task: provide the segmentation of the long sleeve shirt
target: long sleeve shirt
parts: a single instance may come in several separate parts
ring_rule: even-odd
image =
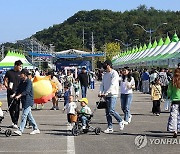
[[[180,101],[180,89],[179,89],[172,85],[172,82],[170,82],[168,86],[168,90],[167,91],[168,95],[172,101]]]
[[[161,86],[159,85],[152,85],[151,94],[152,100],[159,100],[160,99],[162,94],[161,93]]]
[[[117,70],[116,72],[113,68],[111,71],[112,72],[106,72],[103,76],[102,82],[100,86],[100,89],[99,94],[104,94],[108,97],[112,97],[113,96],[117,97],[119,92],[119,76],[117,72]]]

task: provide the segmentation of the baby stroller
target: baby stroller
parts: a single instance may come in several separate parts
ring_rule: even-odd
[[[0,127],[0,133],[7,135],[5,136],[8,137],[12,135],[12,130],[10,129],[4,129]],[[7,110],[4,112],[3,117],[0,116],[0,125],[2,123],[4,118],[8,112],[13,103],[14,103],[14,99],[13,99]]]
[[[78,114],[77,121],[73,127],[72,130],[72,135],[77,136],[83,133],[94,132],[95,132],[96,135],[100,135],[101,131],[101,128],[99,127],[94,127],[90,125],[91,119],[92,118],[94,113],[96,110],[102,108],[100,107],[102,104],[102,98],[99,98],[101,99],[97,102],[96,103],[96,107],[91,115],[88,116],[87,124],[86,125],[86,129],[82,129],[81,115],[83,114]]]

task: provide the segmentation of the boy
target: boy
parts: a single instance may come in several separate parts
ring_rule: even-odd
[[[69,97],[71,93],[68,86],[66,84],[64,87],[64,107],[68,102],[69,104]]]
[[[77,106],[75,102],[73,100],[73,95],[70,95],[69,98],[69,103],[67,103],[64,107],[63,111],[65,111],[66,109],[67,113],[67,117],[68,123],[74,125],[75,121],[76,123],[77,117],[76,112]]]
[[[88,102],[88,99],[86,98],[82,98],[82,99],[78,101],[81,103],[81,107],[82,107],[79,113],[80,113],[80,119],[82,122],[82,129],[86,129],[87,123],[89,117],[92,113],[90,108],[87,106]]]

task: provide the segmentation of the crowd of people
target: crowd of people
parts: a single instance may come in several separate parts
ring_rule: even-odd
[[[77,119],[77,113],[81,113],[82,128],[86,130],[86,124],[88,117],[92,114],[91,110],[88,106],[87,92],[89,87],[93,91],[95,87],[95,83],[96,79],[101,82],[98,96],[104,99],[106,103],[106,109],[105,109],[107,124],[107,128],[103,133],[112,133],[113,129],[112,116],[116,119],[119,124],[120,130],[123,130],[126,125],[130,124],[132,119],[131,108],[133,97],[133,91],[138,91],[143,93],[141,94],[150,94],[152,99],[152,113],[157,116],[160,116],[161,110],[161,104],[164,104],[164,110],[170,110],[170,114],[167,127],[168,131],[174,132],[173,137],[177,137],[177,133],[179,129],[180,122],[178,120],[180,112],[180,65],[173,71],[169,69],[159,68],[153,68],[149,71],[148,69],[131,69],[127,67],[117,70],[113,69],[111,60],[106,60],[103,64],[103,74],[101,70],[97,72],[87,71],[85,67],[83,67],[76,77],[69,69],[66,74],[62,71],[56,72],[52,70],[50,71],[39,71],[38,68],[32,70],[22,69],[23,63],[19,60],[14,63],[14,69],[7,71],[3,79],[7,92],[7,100],[12,123],[10,127],[18,129],[13,132],[20,136],[21,136],[28,120],[34,130],[29,134],[38,134],[40,131],[32,114],[31,110],[34,105],[32,79],[36,76],[49,76],[49,80],[55,83],[57,87],[55,94],[52,99],[52,106],[51,110],[59,110],[59,106],[58,104],[59,98],[63,98],[64,102],[64,106],[63,111],[67,111],[67,118],[68,124],[73,126]],[[119,93],[120,95],[121,108],[123,113],[123,118],[115,109]],[[20,101],[22,104],[22,114],[20,124],[18,128],[18,123],[20,111]],[[81,109],[79,110],[76,103],[79,99],[81,103]]]

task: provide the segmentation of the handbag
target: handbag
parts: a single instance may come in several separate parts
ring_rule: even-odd
[[[104,99],[103,101],[102,98],[97,102],[96,101],[96,105],[97,109],[106,109],[107,107],[107,103]]]

